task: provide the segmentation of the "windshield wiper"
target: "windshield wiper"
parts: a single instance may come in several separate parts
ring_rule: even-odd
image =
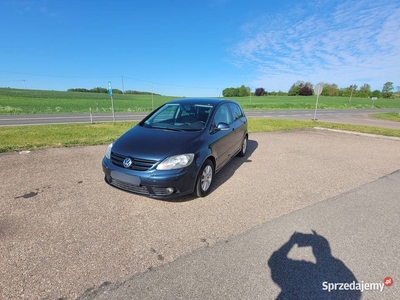
[[[178,128],[174,128],[159,126],[151,126],[151,128],[166,130],[175,131],[185,131],[183,130]]]

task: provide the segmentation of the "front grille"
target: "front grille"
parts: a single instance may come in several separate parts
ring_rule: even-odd
[[[149,187],[143,186],[134,185],[123,181],[117,180],[112,178],[110,184],[116,187],[129,192],[148,196],[152,195],[161,196],[166,196],[171,195],[171,192],[168,192],[166,188],[165,188],[150,186]],[[176,193],[179,190],[175,190]]]
[[[140,171],[146,171],[150,169],[157,161],[155,160],[150,160],[138,158],[129,157],[132,161],[131,165],[128,169]],[[128,157],[126,156],[112,152],[111,155],[111,162],[115,165],[120,167],[124,167],[123,165],[123,161]]]
[[[150,194],[146,186],[139,186],[135,185],[125,182],[114,179],[112,179],[110,183],[111,184],[114,186],[119,188],[130,192],[139,194],[148,195]]]

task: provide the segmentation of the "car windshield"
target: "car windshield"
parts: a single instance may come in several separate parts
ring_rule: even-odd
[[[177,131],[197,131],[202,130],[205,126],[213,108],[213,105],[191,104],[185,104],[167,104],[162,107],[140,125],[149,128]]]

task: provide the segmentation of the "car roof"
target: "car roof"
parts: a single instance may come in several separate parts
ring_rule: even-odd
[[[224,99],[210,98],[181,98],[183,99],[178,99],[167,102],[166,104],[182,104],[180,103],[191,104],[210,105],[214,106],[218,104],[223,102],[227,103],[229,102],[234,103],[234,101]]]

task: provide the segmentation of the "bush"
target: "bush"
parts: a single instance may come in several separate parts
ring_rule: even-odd
[[[257,96],[264,96],[266,93],[264,89],[265,88],[257,88],[255,91],[254,95]]]
[[[72,88],[70,89],[66,90],[69,92],[89,92],[89,90],[85,88]]]
[[[92,89],[91,88],[90,92],[97,93],[108,93],[108,89],[101,87],[96,87]]]
[[[301,87],[299,91],[299,95],[304,96],[310,96],[314,93],[313,92],[311,88],[307,86],[302,86],[304,87]]]

